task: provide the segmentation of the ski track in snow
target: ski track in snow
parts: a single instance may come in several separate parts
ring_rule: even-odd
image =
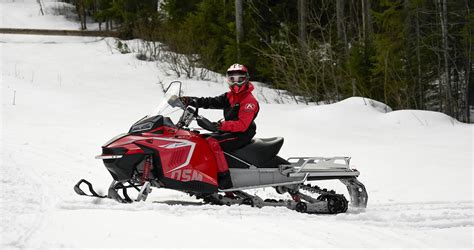
[[[289,213],[296,213],[295,216],[309,217],[313,220],[323,219],[328,220],[344,221],[345,222],[352,221],[379,227],[386,227],[428,229],[438,229],[460,227],[470,227],[474,226],[473,216],[474,208],[474,202],[470,201],[460,202],[437,202],[393,204],[379,204],[373,205],[366,209],[359,209],[350,207],[347,213],[335,216],[329,215],[314,215],[299,214],[294,211],[289,212],[286,208],[266,208],[262,209],[250,208],[243,206],[233,206],[229,207],[206,205],[198,201],[191,202],[175,201],[158,202],[163,204],[150,203],[146,203],[138,205],[124,204],[119,204],[113,201],[105,201],[97,199],[92,202],[85,202],[82,200],[71,200],[65,201],[58,206],[58,208],[68,210],[78,210],[89,209],[131,211],[135,212],[152,210],[170,214],[180,213],[180,216],[191,216],[195,213],[203,213],[215,214],[221,211],[226,211],[224,213],[236,214],[237,213],[241,216],[267,216],[264,214],[272,214],[272,216],[283,216]]]
[[[470,227],[474,226],[473,216],[474,208],[474,202],[470,201],[464,202],[446,202],[402,204],[375,204],[362,213],[354,214],[349,213],[342,219],[346,221],[359,221],[362,223],[383,227],[388,226],[392,227],[429,229],[430,228],[434,229],[439,228],[439,229],[457,227]]]
[[[1,215],[2,230],[1,234],[6,242],[1,242],[7,246],[24,247],[31,237],[41,226],[47,210],[47,205],[45,193],[42,187],[41,181],[32,166],[27,166],[17,163],[10,154],[3,158],[2,171],[2,211],[13,211],[15,212]],[[6,147],[13,146],[7,144]],[[19,149],[20,153],[24,150]]]

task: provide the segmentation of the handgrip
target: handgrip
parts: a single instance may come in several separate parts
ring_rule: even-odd
[[[213,123],[204,117],[200,116],[199,115],[196,119],[198,125],[204,129],[205,129],[212,132],[216,132],[218,131],[216,127]]]

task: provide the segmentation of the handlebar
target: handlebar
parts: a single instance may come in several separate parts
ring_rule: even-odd
[[[202,128],[211,132],[216,132],[218,131],[216,127],[211,121],[204,117],[199,115],[199,113],[198,115],[199,109],[196,104],[193,108],[193,106],[187,105],[188,106],[184,106],[184,112],[181,117],[178,123],[178,127],[188,127],[194,118],[196,120],[198,125]]]
[[[210,121],[206,118],[201,116],[197,116],[199,117],[196,117],[197,124],[204,129],[205,129],[211,132],[216,132],[218,131],[215,125]]]

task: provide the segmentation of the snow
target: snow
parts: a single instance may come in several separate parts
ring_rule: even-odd
[[[0,28],[18,28],[41,29],[55,29],[80,30],[80,23],[74,21],[79,18],[71,12],[75,7],[71,4],[60,2],[56,0],[40,0],[44,15],[42,14],[38,0],[0,0],[0,11],[1,15],[0,20]],[[88,30],[98,30],[98,25],[94,23],[90,23],[91,19],[86,21],[90,22],[87,25]]]
[[[162,97],[161,84],[173,80],[173,75],[166,76],[155,63],[136,60],[135,54],[121,54],[111,48],[114,39],[12,35],[0,35],[1,81],[0,194],[0,248],[81,248],[194,247],[207,248],[211,247],[334,248],[356,247],[439,248],[473,248],[474,210],[473,181],[473,125],[463,124],[441,113],[415,110],[392,111],[382,103],[360,97],[354,97],[329,105],[302,105],[291,103],[277,104],[279,94],[259,83],[255,92],[261,103],[261,111],[257,119],[258,137],[284,136],[285,143],[280,153],[281,157],[300,156],[352,156],[351,164],[361,172],[360,181],[366,185],[369,196],[368,208],[364,210],[349,208],[348,213],[336,215],[314,215],[302,214],[282,208],[253,208],[245,206],[207,206],[178,191],[154,189],[146,202],[126,204],[77,196],[71,187],[81,178],[89,180],[104,192],[112,179],[100,161],[94,159],[103,143],[114,136],[127,130],[132,123],[154,110]],[[0,1],[2,27],[23,23],[25,27],[64,27],[78,24],[63,20],[57,25],[59,16],[37,16],[36,1]],[[221,78],[214,81],[183,80],[185,94],[197,96],[214,96],[227,90]],[[317,184],[347,195],[344,185],[336,181],[326,181]],[[253,191],[263,197],[274,198],[279,197],[271,188]],[[220,119],[221,111],[200,111],[211,119]]]

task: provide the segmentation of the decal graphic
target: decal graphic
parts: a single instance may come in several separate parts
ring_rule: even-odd
[[[245,105],[245,110],[246,110],[250,111],[255,110],[255,104],[249,103]]]
[[[187,182],[188,181],[202,181],[203,177],[201,173],[197,171],[190,169],[178,169],[180,170],[173,171],[171,174],[171,178],[174,179],[181,181]]]
[[[165,145],[159,147],[166,148],[177,148],[187,146],[189,146],[189,144],[184,142],[175,142],[177,143],[172,143]]]

